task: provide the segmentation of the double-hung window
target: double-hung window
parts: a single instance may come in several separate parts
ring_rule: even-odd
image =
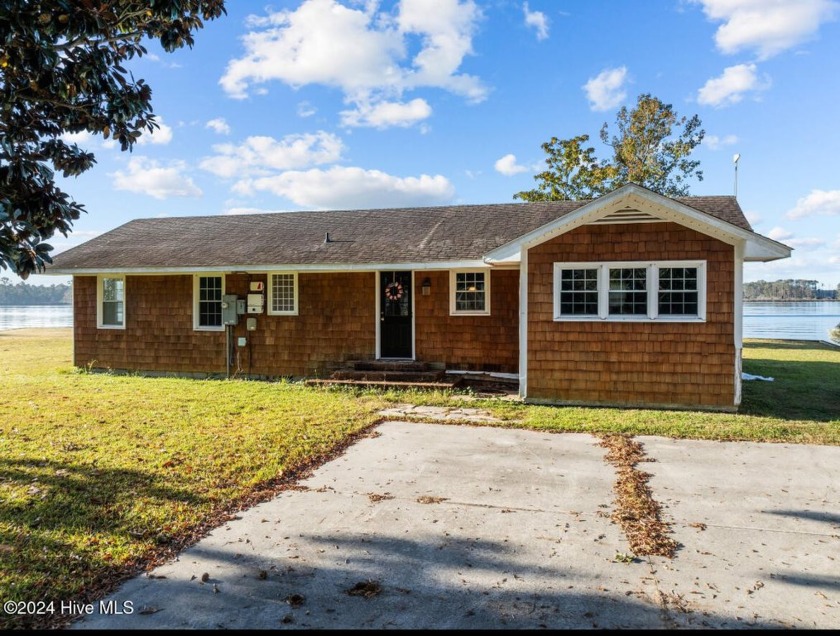
[[[194,275],[194,330],[223,330],[222,315],[222,298],[224,286],[224,275]]]
[[[554,319],[558,321],[571,320],[658,321],[704,321],[706,317],[705,261],[677,262],[673,260],[649,263],[635,262],[607,263],[554,263]]]
[[[490,270],[453,270],[450,274],[450,314],[455,315],[490,315]]]
[[[268,314],[273,315],[298,315],[298,277],[297,273],[291,272],[270,273],[268,283]]]
[[[97,327],[105,329],[125,329],[125,276],[102,275],[97,278]]]

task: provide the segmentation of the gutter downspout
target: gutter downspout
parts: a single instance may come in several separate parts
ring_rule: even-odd
[[[743,337],[743,271],[745,243],[740,241],[734,248],[734,338],[735,354],[734,403],[736,407],[740,406],[742,398],[742,359]]]

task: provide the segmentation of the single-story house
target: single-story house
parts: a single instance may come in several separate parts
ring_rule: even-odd
[[[451,371],[481,371],[515,375],[525,400],[550,403],[736,409],[741,400],[742,272],[744,261],[769,261],[791,256],[789,247],[754,232],[733,196],[666,197],[631,183],[595,200],[147,219],[134,220],[57,256],[48,273],[73,275],[74,365],[90,367],[178,374],[224,374],[233,360],[239,370],[256,377],[323,376],[351,360],[409,359],[440,365]]]

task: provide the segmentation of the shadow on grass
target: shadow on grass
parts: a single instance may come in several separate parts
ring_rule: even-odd
[[[791,420],[826,422],[840,421],[840,365],[832,362],[751,359],[743,361],[743,371],[756,375],[775,378],[773,382],[747,381],[743,382],[743,400],[740,410],[741,414],[763,416]]]
[[[178,549],[183,528],[167,528],[167,520],[183,514],[183,508],[201,504],[206,499],[184,489],[163,484],[160,478],[138,470],[98,468],[93,466],[30,458],[1,458],[0,466],[0,591],[6,600],[43,601],[86,601],[89,594],[105,583],[123,579],[137,556],[145,553]],[[0,613],[0,629],[37,627],[44,616],[11,616]],[[18,598],[15,590],[26,590],[27,598]],[[151,507],[155,508],[156,517],[145,513]]]
[[[837,347],[826,345],[816,341],[796,340],[755,339],[744,339],[744,348],[748,349],[752,348],[757,349],[782,350],[814,350],[837,351]]]

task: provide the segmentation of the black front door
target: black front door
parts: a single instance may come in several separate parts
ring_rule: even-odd
[[[412,273],[404,270],[403,272],[380,272],[380,357],[385,358],[412,358],[412,291],[411,287]]]

